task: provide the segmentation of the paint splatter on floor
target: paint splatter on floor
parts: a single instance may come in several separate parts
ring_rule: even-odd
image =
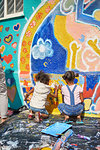
[[[43,149],[52,149],[52,144],[53,146],[57,139],[57,138],[50,135],[48,135],[41,133],[41,130],[44,129],[50,125],[55,123],[58,122],[63,122],[64,118],[62,116],[58,116],[50,115],[49,119],[45,120],[44,121],[40,123],[36,123],[32,120],[29,120],[28,117],[28,112],[26,111],[22,111],[24,112],[19,113],[16,115],[11,116],[4,124],[0,125],[0,150],[37,150],[41,149],[42,150],[44,146],[45,148]],[[77,124],[74,122],[70,123],[72,124],[72,128],[71,128],[74,132],[73,136],[71,136],[65,144],[63,148],[60,149],[65,150],[75,150],[96,150],[100,149],[100,118],[83,118],[83,120],[84,124]],[[78,134],[89,137],[90,139],[91,140],[87,140],[83,138],[79,138]]]

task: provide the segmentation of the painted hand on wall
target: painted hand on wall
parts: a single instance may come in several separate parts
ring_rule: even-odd
[[[100,69],[100,60],[99,62],[100,58],[100,51],[97,44],[97,40],[96,38],[93,42],[93,40],[89,40],[88,43],[90,47],[91,48],[87,48],[83,51],[82,55],[85,66],[86,64],[87,70],[88,71],[99,71]]]

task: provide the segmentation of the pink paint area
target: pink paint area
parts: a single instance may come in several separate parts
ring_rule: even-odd
[[[100,111],[100,96],[99,99],[98,99],[96,104],[95,111]]]
[[[95,69],[97,72],[99,68],[100,70],[100,67],[99,66],[95,67],[94,68],[94,65],[92,70],[91,65],[90,67],[91,63],[90,61],[90,63],[88,61],[87,63],[88,59],[82,60],[82,56],[85,49],[87,48],[92,50],[93,48],[88,45],[87,42],[88,40],[93,38],[93,42],[95,37],[96,38],[99,39],[100,37],[100,33],[99,29],[91,25],[86,24],[82,23],[80,23],[76,22],[75,16],[75,12],[73,12],[73,13],[67,16],[66,17],[66,30],[74,39],[76,41],[80,44],[81,44],[82,48],[81,47],[80,53],[79,51],[81,57],[79,58],[78,59],[78,69],[85,71],[94,71],[93,68],[94,70]],[[99,58],[97,58],[97,56],[95,54],[95,51],[94,53],[91,51],[89,50],[88,49],[88,54],[86,51],[85,56],[93,58],[91,59],[93,59],[93,63],[96,64],[97,62]],[[91,55],[91,56],[89,56],[89,51],[90,51]],[[95,57],[95,59],[98,59],[96,60],[94,60],[93,57]],[[86,70],[89,68],[90,70]],[[95,55],[96,56],[94,56],[92,55]],[[89,67],[88,65],[89,64]]]
[[[95,51],[90,50],[92,49],[85,49],[84,53],[83,54],[83,59],[85,63],[88,68],[88,71],[99,71],[100,69],[100,61],[99,63],[100,58],[95,52]]]
[[[85,37],[88,33],[90,33],[91,26],[86,24],[81,23],[77,23],[75,18],[75,14],[73,11],[73,13],[67,16],[66,19],[66,28],[67,32],[71,34],[73,38],[79,41],[80,43],[79,39],[81,39],[81,37],[82,33]]]

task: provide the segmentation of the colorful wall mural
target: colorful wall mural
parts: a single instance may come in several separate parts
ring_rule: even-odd
[[[17,109],[23,105],[25,101],[23,101],[25,93],[29,91],[35,84],[34,75],[41,70],[43,70],[51,75],[50,85],[52,85],[52,93],[53,91],[53,84],[64,84],[64,81],[61,76],[68,70],[73,70],[79,74],[79,78],[76,78],[74,82],[82,86],[83,87],[83,91],[85,106],[84,115],[89,116],[100,117],[100,1],[96,0],[46,0],[42,1],[38,0],[29,0],[29,2],[24,0],[24,17],[14,18],[15,19],[5,20],[0,22],[0,51],[2,54],[2,62],[6,75],[7,84],[9,101],[9,107]],[[60,114],[57,108],[58,104],[62,102],[61,92],[59,90],[57,99],[48,96],[48,102],[46,106],[47,110],[51,113],[56,114]],[[29,102],[25,102],[29,107]]]

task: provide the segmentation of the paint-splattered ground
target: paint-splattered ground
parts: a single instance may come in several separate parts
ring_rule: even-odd
[[[47,147],[47,149],[48,150],[49,150],[56,141],[57,139],[57,137],[55,137],[41,133],[41,130],[56,122],[63,122],[63,118],[64,119],[62,116],[58,116],[50,115],[49,119],[47,119],[40,123],[36,123],[32,120],[30,120],[27,118],[28,114],[28,111],[26,110],[14,115],[12,115],[4,124],[0,125],[0,150],[31,150],[35,149],[40,150],[38,149],[43,149],[43,147]],[[96,149],[100,150],[100,118],[83,118],[83,120],[84,124],[76,124],[74,121],[72,124],[72,128],[71,128],[74,132],[73,136],[68,139],[63,148],[60,149],[65,150],[67,149],[72,150],[74,149],[77,150],[96,150]],[[90,138],[90,140],[88,140],[81,138],[77,137],[78,134],[86,136]],[[46,148],[44,148],[45,150],[46,150]]]

